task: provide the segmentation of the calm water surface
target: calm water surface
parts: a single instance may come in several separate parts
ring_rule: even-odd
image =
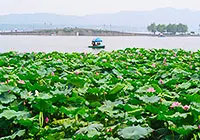
[[[90,49],[87,46],[91,44],[91,40],[95,37],[69,36],[16,36],[0,36],[0,52],[16,51],[21,52],[50,52],[54,51],[65,52],[97,52],[100,50],[96,50]],[[110,51],[120,49],[131,48],[135,47],[142,48],[167,48],[165,49],[181,48],[187,50],[196,51],[200,49],[200,37],[165,37],[161,38],[157,37],[100,37],[103,39],[104,43],[106,46],[105,50]]]

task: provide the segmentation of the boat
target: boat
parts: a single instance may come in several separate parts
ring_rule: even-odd
[[[92,45],[87,47],[95,49],[102,49],[100,48],[104,49],[105,47],[106,46],[101,43],[103,42],[102,39],[98,38],[96,38],[92,40]]]
[[[158,37],[164,37],[166,36],[162,33],[158,34]]]

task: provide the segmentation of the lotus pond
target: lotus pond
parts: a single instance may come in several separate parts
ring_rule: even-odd
[[[30,139],[52,140],[71,139],[87,140],[91,139],[95,140],[99,139],[118,140],[124,139],[175,140],[187,140],[191,139],[196,140],[200,139],[200,51],[194,52],[188,52],[180,49],[176,50],[155,49],[149,50],[134,48],[109,52],[101,52],[97,54],[88,53],[61,53],[57,52],[47,53],[18,53],[14,52],[0,53],[0,139]]]

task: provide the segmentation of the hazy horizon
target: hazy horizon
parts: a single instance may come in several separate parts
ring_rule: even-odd
[[[149,1],[143,0],[137,1],[139,0],[116,0],[118,1],[112,0],[100,0],[102,1],[86,0],[82,1],[76,0],[56,0],[58,1],[52,0],[36,0],[32,1],[22,0],[0,0],[0,4],[1,6],[0,11],[0,15],[17,14],[22,14],[43,13],[50,13],[64,15],[73,15],[80,16],[97,14],[110,13],[114,13],[126,11],[150,11],[161,8],[167,8],[184,9],[188,9],[194,11],[200,11],[200,1],[198,0],[192,0],[188,1],[184,0],[153,0]]]
[[[48,12],[33,12],[27,13],[29,12],[25,13],[6,13],[8,14],[4,13],[5,14],[0,13],[0,16],[13,15],[19,15],[34,14],[53,14],[57,15],[70,16],[75,16],[80,17],[93,15],[108,14],[114,14],[122,12],[150,12],[155,10],[162,9],[168,9],[183,10],[189,10],[195,12],[199,12],[200,10],[194,10],[187,8],[178,8],[168,7],[165,7],[161,8],[157,8],[150,10],[146,10],[142,11],[138,10],[133,10],[131,11],[131,10],[112,12],[108,13],[110,12],[106,13],[96,13],[92,14],[80,15],[74,15],[70,14],[72,15],[63,14]]]

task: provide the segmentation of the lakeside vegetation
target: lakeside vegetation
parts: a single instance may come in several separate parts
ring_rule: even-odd
[[[9,32],[0,32],[0,35],[27,35],[46,36],[158,36],[156,33],[157,32],[162,33],[166,36],[172,37],[177,36],[200,36],[199,34],[196,34],[192,32],[190,33],[187,32],[188,30],[186,25],[179,24],[179,25],[174,24],[164,25],[161,24],[157,25],[154,23],[147,27],[149,32],[151,32],[155,33],[154,34],[148,33],[148,32],[134,33],[123,32],[107,30],[98,29],[94,29],[76,28],[72,28],[54,29],[46,29],[30,31],[19,31],[17,30]]]
[[[188,31],[188,26],[180,23],[178,24],[172,24],[164,25],[166,24],[161,24],[155,25],[157,24],[153,23],[147,27],[147,30],[154,33],[154,35],[156,31],[157,32],[168,34],[175,35],[176,33],[183,34],[187,33]]]
[[[189,52],[182,50],[153,49],[149,50],[136,48],[130,49],[108,52],[101,52],[97,54],[87,53],[60,53],[56,52],[48,53],[18,53],[14,52],[0,53],[0,140],[9,139],[24,139],[59,140],[68,138],[71,139],[89,140],[104,139],[116,140],[123,139],[131,139],[135,140],[142,139],[150,139],[169,140],[173,139],[188,140],[200,140],[200,66],[199,62],[200,58],[200,50],[196,52]]]
[[[12,32],[4,32],[0,33],[0,35],[37,35],[54,36],[127,36],[136,35],[132,33],[128,33],[116,31],[103,30],[97,29],[93,29],[77,28],[64,28],[62,29],[51,29],[37,30],[25,32],[20,32],[16,31]]]

